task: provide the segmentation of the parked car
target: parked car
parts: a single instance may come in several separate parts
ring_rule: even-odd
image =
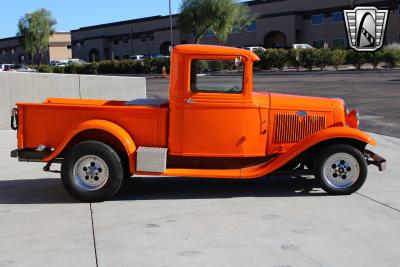
[[[14,64],[11,68],[18,72],[37,72],[37,70],[35,69],[29,68],[28,66],[21,64]]]
[[[267,50],[263,47],[259,46],[250,46],[248,47],[244,47],[244,49],[254,52],[258,50],[260,50],[264,52]]]
[[[313,47],[308,44],[293,44],[292,47],[294,49],[314,49],[314,47]]]
[[[0,64],[0,71],[5,71],[9,70],[9,69],[12,64]]]
[[[87,62],[81,59],[68,59],[67,61],[67,65],[76,64],[81,65],[88,64]]]
[[[144,59],[144,55],[134,55],[129,57],[131,58],[129,59],[133,60],[142,61]]]
[[[359,117],[356,109],[348,112],[343,99],[300,96],[264,92],[258,93],[253,92],[253,63],[261,59],[249,50],[219,46],[201,45],[181,45],[173,48],[172,55],[170,85],[170,100],[150,99],[138,99],[127,101],[86,100],[49,98],[43,104],[17,103],[17,108],[13,110],[11,120],[12,129],[17,129],[18,148],[10,153],[21,161],[47,162],[43,170],[49,171],[53,163],[61,163],[61,180],[67,191],[81,201],[102,201],[110,198],[118,192],[124,179],[135,174],[139,175],[251,179],[283,171],[292,175],[313,175],[324,190],[332,194],[350,194],[357,191],[365,182],[368,170],[367,165],[372,164],[384,171],[387,160],[366,149],[366,144],[375,145],[376,141],[367,133],[359,130]],[[220,83],[214,85],[197,76],[203,63],[218,62],[245,66],[241,80],[227,81],[223,76]]]
[[[54,67],[58,66],[59,67],[65,67],[67,63],[65,62],[62,63],[62,62],[54,60],[55,61],[50,61],[48,65]]]
[[[168,59],[171,57],[167,55],[155,54],[146,54],[148,55],[144,55],[143,58],[144,59],[148,59],[161,58]]]

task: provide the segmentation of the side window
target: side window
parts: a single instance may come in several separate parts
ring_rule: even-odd
[[[241,94],[243,91],[243,67],[240,58],[233,60],[192,60],[191,65],[190,90],[193,92],[197,93],[201,92],[206,93],[216,93],[237,94]],[[228,78],[224,75],[215,75],[211,76],[210,74],[215,74],[219,72],[233,72],[237,73],[228,77]]]

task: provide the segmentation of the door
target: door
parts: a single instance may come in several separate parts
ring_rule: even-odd
[[[262,118],[259,106],[248,100],[245,96],[246,81],[244,75],[243,69],[239,66],[238,72],[232,75],[224,76],[217,75],[213,76],[204,76],[204,74],[230,67],[235,69],[237,64],[233,61],[209,60],[193,60],[191,65],[190,78],[190,92],[185,97],[184,101],[178,104],[179,108],[182,112],[180,116],[181,120],[181,132],[179,140],[175,137],[175,151],[171,151],[173,154],[185,156],[214,157],[257,157],[265,155],[265,148],[266,138],[260,129],[262,126]],[[262,143],[256,143],[262,139]]]

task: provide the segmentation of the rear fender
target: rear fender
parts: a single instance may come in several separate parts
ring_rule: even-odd
[[[136,151],[136,146],[134,142],[129,133],[120,126],[112,122],[104,120],[90,120],[79,124],[74,127],[72,131],[67,135],[56,149],[47,157],[42,160],[46,161],[50,161],[56,158],[64,150],[74,137],[83,132],[89,130],[101,130],[109,133],[117,138],[125,148],[129,162],[129,168],[132,175],[135,171],[135,159],[134,155]],[[96,138],[94,135],[93,137],[94,141]]]
[[[345,139],[361,141],[361,142],[375,146],[377,142],[367,134],[357,129],[345,127],[333,127],[322,130],[311,135],[307,138],[300,142],[292,146],[287,152],[283,153],[278,156],[273,160],[261,165],[253,167],[242,169],[242,178],[254,178],[263,176],[273,172],[277,170],[302,153],[311,148],[325,141],[337,139]]]

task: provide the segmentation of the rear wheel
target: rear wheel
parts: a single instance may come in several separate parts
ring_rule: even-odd
[[[365,182],[367,175],[367,163],[362,153],[357,149],[349,145],[343,145],[335,145],[328,147],[321,151],[316,162],[315,168],[316,172],[316,177],[321,187],[327,192],[333,194],[350,194],[356,192]]]
[[[124,177],[124,169],[120,158],[113,148],[106,144],[96,141],[84,141],[74,146],[67,154],[63,162],[61,169],[61,176],[63,184],[69,193],[79,200],[89,202],[95,202],[107,200],[117,193]]]

